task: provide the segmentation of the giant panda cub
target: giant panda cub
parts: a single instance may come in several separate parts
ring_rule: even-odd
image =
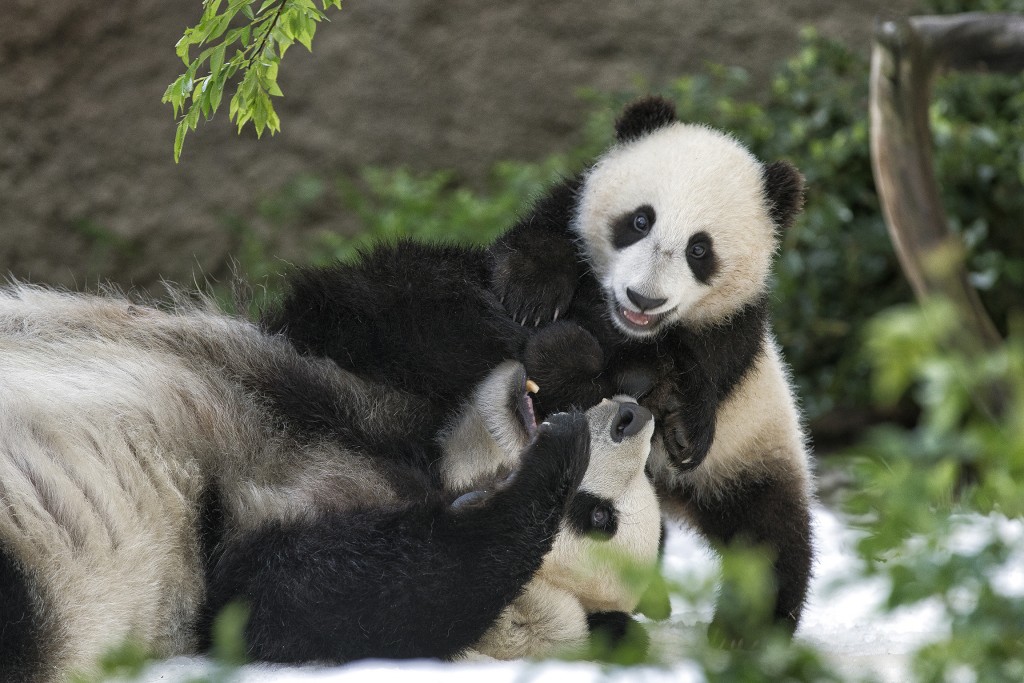
[[[797,404],[770,323],[770,270],[780,231],[791,225],[802,204],[802,177],[788,162],[762,163],[732,137],[709,127],[679,123],[670,101],[650,97],[626,108],[616,124],[617,143],[578,177],[559,184],[492,246],[494,293],[523,327],[585,329],[590,338],[591,361],[588,367],[536,362],[546,357],[526,358],[528,372],[555,398],[631,390],[654,414],[659,426],[649,466],[664,503],[714,541],[728,543],[741,539],[770,548],[776,581],[775,618],[793,628],[798,624],[806,596],[812,558],[810,518],[811,474]]]
[[[91,671],[106,648],[130,638],[156,657],[195,652],[208,639],[211,618],[231,600],[243,599],[251,611],[245,634],[251,658],[279,662],[342,662],[364,657],[456,657],[485,637],[546,560],[571,498],[588,470],[590,430],[583,414],[557,414],[535,425],[522,366],[507,362],[492,369],[482,390],[455,412],[459,424],[436,440],[431,407],[416,396],[361,379],[326,360],[299,355],[288,341],[245,321],[184,302],[167,311],[116,296],[86,296],[15,285],[0,290],[0,681],[62,681],[73,671]],[[514,475],[472,506],[450,504],[474,481],[450,479],[458,463],[499,457]],[[617,421],[603,414],[602,428],[614,435]]]
[[[636,609],[646,585],[624,578],[623,568],[653,568],[657,563],[662,520],[656,495],[645,471],[654,426],[651,414],[628,397],[617,397],[590,408],[586,414],[590,430],[591,455],[589,467],[571,501],[558,536],[537,574],[517,599],[508,606],[467,656],[483,655],[499,659],[533,658],[581,652],[591,637],[592,628],[611,627],[612,635],[620,635],[627,617]],[[494,449],[481,457],[448,459],[443,468],[447,486],[454,490],[494,480],[516,465],[509,449]],[[466,441],[466,447],[454,448],[454,453],[478,452],[477,417],[471,411],[453,425],[450,444]],[[468,507],[486,499],[487,494],[476,489],[457,498],[453,506]],[[487,380],[477,393],[495,395]]]

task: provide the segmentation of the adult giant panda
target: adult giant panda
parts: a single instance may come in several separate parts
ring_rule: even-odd
[[[466,405],[460,425],[435,445],[431,409],[418,397],[360,379],[326,360],[299,355],[284,337],[268,335],[252,323],[183,303],[170,312],[112,296],[85,296],[14,285],[0,291],[0,680],[51,681],[93,667],[105,649],[129,637],[157,656],[191,652],[207,637],[210,619],[228,601],[242,597],[252,609],[246,632],[250,655],[259,660],[340,662],[363,657],[454,657],[479,641],[540,568],[588,464],[589,430],[583,414],[558,414],[536,427],[521,365],[501,364],[487,376],[488,390]],[[478,504],[454,507],[442,473],[491,453],[520,462],[513,477]]]
[[[597,384],[605,392],[633,388],[660,424],[649,466],[665,503],[714,541],[730,543],[738,539],[769,546],[776,582],[775,618],[795,629],[807,594],[813,553],[809,509],[812,478],[797,406],[770,323],[769,278],[779,232],[791,225],[802,204],[802,176],[788,162],[762,163],[732,137],[709,128],[678,122],[673,104],[661,98],[647,98],[627,107],[616,123],[617,143],[581,175],[559,184],[493,246],[493,287],[514,318],[527,326],[567,319],[585,328],[598,341],[602,356],[589,373],[526,361],[529,374],[555,396],[589,395]]]

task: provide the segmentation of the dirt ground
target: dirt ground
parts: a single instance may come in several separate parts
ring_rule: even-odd
[[[182,69],[172,45],[201,12],[201,0],[4,0],[0,13],[0,269],[21,279],[82,288],[104,278],[125,285],[149,286],[160,277],[189,282],[196,273],[223,276],[228,256],[240,247],[236,221],[255,221],[257,203],[300,173],[352,172],[366,164],[405,165],[418,170],[454,168],[469,178],[505,158],[532,160],[571,146],[586,110],[578,94],[583,87],[616,92],[642,80],[655,88],[710,61],[748,67],[758,88],[775,60],[796,50],[800,26],[811,25],[866,52],[875,15],[912,12],[912,0],[862,0],[837,4],[815,0],[781,0],[775,3],[691,0],[615,2],[528,0],[495,3],[463,0],[351,0],[319,30],[312,55],[296,47],[286,56],[279,79],[286,96],[278,105],[284,132],[258,142],[250,131],[237,137],[224,112],[188,138],[182,164],[174,165],[171,151],[174,129],[170,107],[159,102],[164,89]],[[351,229],[351,216],[322,216],[301,229]]]

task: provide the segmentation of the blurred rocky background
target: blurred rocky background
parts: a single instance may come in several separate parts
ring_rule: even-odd
[[[909,0],[862,0],[837,4],[818,0],[749,1],[643,0],[637,2],[424,0],[352,0],[320,27],[311,54],[296,46],[283,61],[279,80],[286,96],[276,102],[284,130],[257,142],[251,126],[238,137],[223,111],[188,137],[180,165],[171,160],[174,123],[170,107],[159,102],[164,89],[183,69],[172,46],[201,13],[201,0],[5,0],[0,7],[0,270],[29,281],[84,288],[103,280],[146,288],[162,277],[180,282],[226,276],[229,257],[245,252],[254,237],[278,258],[301,260],[307,237],[325,229],[347,233],[360,230],[360,220],[346,203],[295,178],[354,177],[364,166],[407,167],[417,172],[452,168],[452,178],[474,187],[498,160],[533,161],[578,146],[590,107],[581,92],[611,93],[661,88],[683,74],[701,72],[708,62],[741,66],[750,72],[747,89],[756,99],[765,89],[774,64],[797,51],[801,27],[810,26],[866,56],[875,16],[911,13],[916,3]],[[309,195],[296,220],[274,222],[273,198],[292,191]]]

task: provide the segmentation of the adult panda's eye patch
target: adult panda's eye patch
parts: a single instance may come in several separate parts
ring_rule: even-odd
[[[612,243],[615,249],[621,250],[639,241],[648,235],[653,227],[656,217],[654,208],[648,204],[644,204],[631,211],[624,213],[612,221]]]

